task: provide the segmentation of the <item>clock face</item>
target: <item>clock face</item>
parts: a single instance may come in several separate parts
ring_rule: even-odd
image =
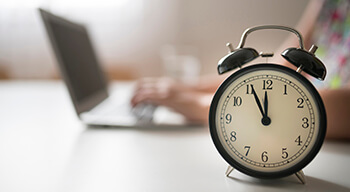
[[[323,142],[326,129],[326,119],[324,107],[321,99],[317,91],[308,80],[301,75],[290,69],[282,66],[269,64],[260,64],[244,68],[231,75],[220,87],[215,95],[211,106],[209,119],[210,121],[210,130],[215,145],[220,153],[228,163],[237,169],[249,175],[269,178],[286,176],[294,173],[300,170],[310,162],[315,156],[319,150]]]

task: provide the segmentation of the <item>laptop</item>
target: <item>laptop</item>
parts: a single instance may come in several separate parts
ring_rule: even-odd
[[[76,112],[81,121],[89,125],[118,126],[126,127],[155,126],[182,126],[187,124],[185,118],[181,115],[164,107],[156,107],[152,105],[142,105],[132,108],[130,104],[130,100],[133,92],[133,86],[129,84],[117,83],[112,90],[112,94],[109,94],[110,86],[108,86],[105,75],[98,61],[88,34],[87,30],[84,25],[76,23],[55,15],[43,9],[39,9],[43,21],[60,69],[61,75],[67,87]]]

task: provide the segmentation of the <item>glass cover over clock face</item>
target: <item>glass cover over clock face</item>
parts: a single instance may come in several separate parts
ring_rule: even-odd
[[[282,66],[263,64],[259,66],[248,67],[243,73],[237,73],[227,79],[219,89],[214,98],[213,103],[215,110],[211,109],[211,113],[215,111],[210,117],[211,121],[211,130],[214,142],[219,151],[230,164],[242,171],[247,170],[265,173],[282,172],[289,169],[291,173],[298,171],[293,168],[300,169],[313,159],[318,151],[323,140],[319,135],[321,123],[320,117],[325,114],[320,114],[320,107],[318,94],[311,84],[304,78],[295,72]],[[325,135],[323,131],[320,135]]]

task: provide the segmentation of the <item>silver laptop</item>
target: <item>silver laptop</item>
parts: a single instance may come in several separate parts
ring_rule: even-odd
[[[153,126],[157,125],[166,126],[181,126],[187,124],[183,116],[163,107],[155,107],[151,105],[144,105],[131,108],[130,101],[132,94],[133,86],[129,84],[117,83],[112,89],[112,93],[109,94],[110,87],[107,84],[106,78],[99,64],[87,31],[83,25],[72,22],[39,8],[48,35],[61,71],[61,75],[67,86],[77,114],[82,121],[90,125],[99,125],[131,127],[136,126]]]

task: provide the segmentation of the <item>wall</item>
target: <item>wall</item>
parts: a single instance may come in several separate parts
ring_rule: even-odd
[[[226,42],[232,42],[235,47],[238,43],[242,32],[248,27],[263,24],[281,24],[291,26],[295,26],[308,2],[303,0],[292,1],[288,0],[247,0],[243,1],[233,0],[223,0],[219,1],[207,0],[122,0],[115,1],[103,0],[18,0],[0,2],[0,71],[6,71],[11,78],[51,78],[57,76],[55,60],[36,7],[42,7],[62,16],[87,25],[100,60],[104,67],[110,71],[117,69],[130,74],[134,77],[139,76],[158,76],[164,74],[164,67],[162,63],[161,53],[165,45],[174,45],[180,48],[190,48],[192,53],[198,58],[201,64],[201,74],[215,73],[217,60],[227,53]],[[270,31],[253,33],[246,44],[255,47],[260,51],[273,51],[286,37],[288,33]]]

